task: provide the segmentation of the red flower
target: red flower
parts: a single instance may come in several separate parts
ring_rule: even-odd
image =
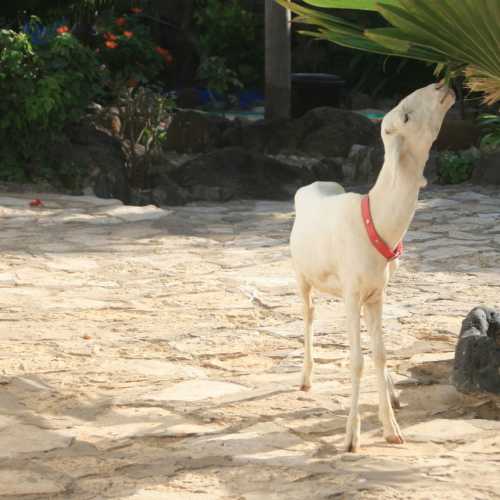
[[[64,25],[58,27],[56,31],[60,34],[68,33],[70,31],[68,26]]]
[[[173,58],[169,50],[161,47],[156,47],[155,50],[163,59],[166,64],[170,64],[173,62]]]
[[[118,45],[115,41],[109,40],[105,42],[105,44],[107,48],[112,49],[114,49],[118,47]]]
[[[116,25],[120,26],[124,26],[127,22],[127,21],[124,17],[120,17],[115,20]]]
[[[110,32],[106,32],[105,34],[104,32],[104,38],[107,40],[116,41],[118,38],[118,36]]]
[[[138,7],[133,7],[129,10],[134,14],[139,14],[143,12],[143,9]]]
[[[134,33],[130,31],[125,31],[124,30],[123,35],[126,37],[130,39],[131,38],[134,36]]]

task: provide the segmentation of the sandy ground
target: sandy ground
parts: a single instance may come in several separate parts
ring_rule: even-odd
[[[171,209],[123,207],[116,201],[42,194],[44,208],[30,209],[28,195],[0,195],[0,498],[195,500],[224,499],[496,499],[500,491],[500,407],[494,397],[462,397],[448,382],[455,343],[462,319],[476,304],[498,306],[500,249],[500,198],[496,192],[466,187],[425,191],[408,235],[403,263],[389,290],[385,316],[387,355],[404,407],[396,414],[407,441],[402,447],[385,444],[377,417],[376,385],[365,331],[363,337],[366,364],[362,387],[362,451],[358,454],[344,454],[341,448],[349,405],[350,384],[343,306],[325,295],[317,298],[315,386],[309,394],[298,391],[302,358],[301,308],[292,275],[287,242],[293,216],[291,203],[242,202]]]

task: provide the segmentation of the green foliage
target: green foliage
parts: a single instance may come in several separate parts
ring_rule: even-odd
[[[125,145],[125,150],[131,179],[135,185],[144,187],[147,171],[155,157],[160,153],[162,145],[166,139],[166,129],[175,105],[175,99],[171,96],[163,96],[153,87],[141,87],[137,88],[129,88],[122,91],[116,104],[119,111],[119,117],[121,125],[120,135]],[[138,156],[138,149],[143,148],[144,154]]]
[[[480,116],[479,121],[484,134],[481,139],[480,149],[488,152],[492,151],[500,150],[500,116],[493,114],[485,114]]]
[[[195,19],[198,29],[198,47],[202,61],[206,61],[210,57],[224,58],[226,66],[234,71],[238,79],[246,85],[255,85],[261,83],[261,76],[263,72],[263,56],[264,50],[262,42],[262,24],[253,13],[247,11],[243,8],[238,0],[199,0]]]
[[[0,112],[0,179],[18,181],[40,177],[45,177],[53,170],[57,170],[57,164],[47,168],[47,151],[50,144],[62,138],[67,125],[80,117],[91,99],[97,94],[100,88],[101,71],[94,53],[83,45],[69,33],[55,36],[44,45],[33,47],[27,35],[8,30],[0,30]]]
[[[174,61],[168,50],[155,45],[152,38],[150,28],[143,21],[142,16],[131,14],[125,14],[119,17],[112,17],[108,16],[98,22],[99,39],[98,50],[99,58],[110,71],[113,82],[127,82],[131,80],[140,83],[151,82],[169,65]]]
[[[470,179],[474,166],[475,161],[479,158],[475,150],[467,150],[469,151],[457,152],[445,151],[440,154],[438,158],[438,176],[441,182],[447,184],[456,184],[464,182]]]
[[[314,26],[317,31],[304,31],[305,34],[351,48],[387,55],[416,59],[437,64],[436,73],[444,73],[446,79],[462,74],[466,75],[466,81],[471,90],[483,92],[487,103],[492,103],[500,100],[500,31],[497,26],[500,15],[500,2],[492,0],[441,0],[432,2],[420,0],[303,0],[306,4],[323,8],[344,8],[377,11],[387,22],[388,26],[365,30],[356,23],[352,23],[321,10],[309,8],[290,0],[275,0],[299,15],[295,21]]]
[[[236,73],[227,67],[224,58],[216,56],[205,58],[200,65],[198,72],[199,77],[207,82],[207,86],[210,91],[225,95],[230,91],[234,91],[235,89],[243,86],[237,77]]]

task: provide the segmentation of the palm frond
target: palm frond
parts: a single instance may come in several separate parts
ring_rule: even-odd
[[[500,10],[500,0],[441,0],[437,1],[417,0],[304,0],[310,7],[298,4],[295,0],[274,0],[299,16],[293,20],[314,28],[302,31],[306,35],[327,40],[346,47],[369,52],[422,60],[436,64],[438,73],[449,75],[463,73],[469,89],[483,93],[485,102],[489,104],[500,101]],[[354,23],[346,21],[323,10],[328,9],[349,9],[378,12],[388,23],[387,27],[365,30]]]

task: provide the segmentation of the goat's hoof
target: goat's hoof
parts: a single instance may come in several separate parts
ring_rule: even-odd
[[[358,435],[352,434],[349,432],[346,437],[345,441],[344,450],[348,453],[356,453],[360,451],[360,437],[358,433]]]
[[[357,453],[361,450],[360,449],[359,445],[355,445],[354,443],[350,443],[350,444],[346,446],[346,452],[351,453]]]
[[[404,444],[404,440],[402,436],[398,434],[396,435],[386,436],[385,439],[388,443],[393,444]]]
[[[397,410],[401,409],[401,406],[399,398],[395,397],[393,398],[391,398],[391,405],[393,409]]]
[[[305,392],[309,392],[311,388],[311,385],[302,384],[300,388],[301,391]]]

